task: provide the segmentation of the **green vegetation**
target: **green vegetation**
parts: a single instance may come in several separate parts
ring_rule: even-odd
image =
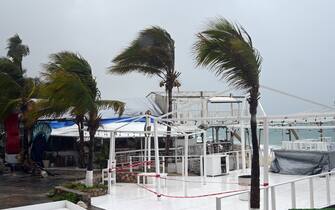
[[[102,184],[96,184],[90,187],[85,185],[85,184],[73,182],[71,183],[67,183],[63,185],[65,187],[71,189],[78,190],[83,192],[87,192],[93,189],[107,189],[107,186]]]
[[[140,32],[138,37],[130,44],[131,45],[113,59],[113,65],[109,69],[109,73],[122,75],[134,72],[138,72],[150,77],[155,75],[161,79],[160,84],[159,82],[160,87],[164,87],[168,98],[168,108],[167,112],[172,112],[172,91],[174,87],[180,88],[181,84],[178,79],[181,73],[175,70],[175,52],[174,41],[166,30],[159,27],[150,27]],[[169,149],[171,146],[172,142],[170,134],[171,128],[167,125],[167,132],[165,152],[169,156]],[[168,119],[172,117],[172,115],[168,115]]]
[[[0,58],[0,120],[1,122],[8,116],[13,113],[21,114],[20,121],[23,125],[23,157],[22,161],[29,160],[28,136],[30,135],[30,130],[36,119],[28,116],[29,111],[31,110],[34,104],[31,99],[37,96],[39,88],[36,87],[39,85],[39,80],[35,78],[30,78],[25,76],[26,70],[23,69],[22,64],[23,57],[29,55],[29,48],[27,45],[23,45],[20,37],[17,34],[12,37],[8,39],[7,47],[8,51],[7,53],[7,57]]]
[[[64,200],[66,200],[76,203],[81,200],[81,197],[75,193],[71,192],[67,192],[56,190],[52,190],[48,193],[48,197],[55,201]],[[68,183],[61,185],[64,187],[68,189],[76,190],[82,192],[89,193],[98,190],[107,190],[107,186],[106,186],[102,184],[97,184],[90,187],[89,187],[84,184],[75,182],[70,182],[72,183]]]
[[[48,194],[49,199],[50,198],[54,201],[67,200],[71,202],[76,203],[79,201],[80,201],[80,197],[74,193],[68,192],[59,193],[55,193],[54,189],[53,191]]]
[[[43,77],[45,84],[41,86],[41,97],[45,99],[37,102],[35,113],[36,112],[38,116],[60,116],[66,113],[70,113],[77,123],[80,136],[80,152],[82,156],[84,143],[83,134],[83,124],[86,124],[89,134],[89,143],[88,141],[89,154],[87,166],[87,171],[93,171],[93,160],[94,140],[95,134],[100,125],[101,116],[99,111],[103,109],[112,109],[120,115],[123,113],[125,104],[123,102],[114,100],[101,100],[100,93],[96,81],[92,73],[91,66],[81,55],[66,51],[50,55],[50,62],[44,66],[45,70],[43,73]]]
[[[253,47],[251,37],[242,26],[235,25],[224,19],[220,18],[215,21],[211,22],[206,30],[201,32],[197,36],[197,40],[194,46],[197,64],[200,66],[205,66],[210,68],[221,79],[225,79],[233,86],[239,89],[244,89],[249,95],[248,101],[249,105],[249,110],[251,117],[250,121],[252,140],[252,146],[253,150],[251,176],[251,192],[250,207],[254,209],[260,209],[260,185],[259,152],[257,134],[257,126],[256,117],[259,95],[259,77],[262,60],[257,50]]]

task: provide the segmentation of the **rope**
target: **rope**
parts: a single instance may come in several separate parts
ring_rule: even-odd
[[[151,165],[155,162],[151,161],[145,161],[141,162],[137,162],[132,164],[129,164],[129,165],[125,167],[123,166],[119,167],[111,168],[110,172],[116,171],[117,172],[123,171],[129,169],[133,167],[140,166],[146,164]]]
[[[308,99],[298,96],[292,94],[276,89],[262,85],[259,87],[261,87],[268,90],[279,93],[283,95],[291,97],[302,101],[316,105],[329,109],[334,110],[335,108],[324,104],[322,104],[318,102]]]
[[[136,184],[140,187],[147,190],[148,191],[158,196],[159,197],[176,198],[180,199],[181,198],[187,199],[194,198],[200,198],[214,196],[226,194],[238,192],[248,191],[249,190],[241,189],[228,191],[213,193],[199,195],[187,196],[183,196],[169,195],[161,193],[159,193],[143,185]]]
[[[198,181],[186,180],[176,179],[163,177],[159,176],[159,178],[166,180],[175,181],[177,181],[189,183],[202,183],[202,181]],[[206,183],[221,184],[239,184],[236,182],[216,182],[206,181]],[[155,175],[144,175],[142,176],[153,177],[158,177]]]

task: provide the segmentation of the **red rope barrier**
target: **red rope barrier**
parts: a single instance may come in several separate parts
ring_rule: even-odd
[[[115,171],[118,172],[126,170],[132,168],[130,167],[134,167],[144,165],[147,163],[147,164],[152,165],[153,163],[153,161],[145,161],[141,162],[137,162],[133,164],[129,164],[128,166],[124,167],[124,166],[112,168],[110,171],[111,172]]]
[[[221,192],[215,193],[206,194],[202,195],[186,196],[178,196],[163,194],[162,193],[160,194],[157,192],[143,185],[136,184],[140,187],[147,190],[148,191],[160,197],[175,198],[183,198],[187,199],[194,198],[200,198],[214,196],[226,194],[238,192],[247,191],[244,189],[234,190]]]

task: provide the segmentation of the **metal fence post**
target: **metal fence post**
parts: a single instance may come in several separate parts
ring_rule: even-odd
[[[129,156],[129,160],[130,166],[129,168],[130,172],[133,172],[132,163],[132,156]]]
[[[271,206],[272,210],[276,210],[276,204],[275,191],[275,187],[273,187],[269,188],[271,189]]]
[[[291,182],[291,200],[292,208],[296,208],[296,198],[295,183],[293,182]]]
[[[221,210],[221,199],[217,197],[216,198],[216,210]]]
[[[326,194],[327,200],[327,205],[329,206],[331,205],[330,194],[330,175],[329,172],[326,176],[326,190],[327,196]]]
[[[309,178],[309,185],[310,199],[310,208],[314,208],[314,191],[313,182],[313,178]]]

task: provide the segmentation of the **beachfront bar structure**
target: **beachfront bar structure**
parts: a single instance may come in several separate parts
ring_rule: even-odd
[[[118,171],[116,160],[115,143],[110,144],[109,164],[106,170],[109,195],[94,199],[93,204],[102,208],[123,208],[122,193],[130,193],[127,199],[127,205],[136,205],[139,210],[150,207],[164,209],[191,209],[195,207],[186,200],[193,199],[200,209],[206,209],[210,206],[214,209],[225,209],[235,203],[228,200],[232,197],[239,197],[243,194],[248,193],[249,188],[238,185],[238,175],[250,174],[250,163],[249,148],[247,148],[245,130],[249,128],[249,120],[246,97],[238,97],[240,113],[234,115],[216,116],[206,117],[205,111],[201,110],[200,116],[186,116],[175,111],[158,117],[154,116],[145,116],[153,123],[153,130],[137,132],[116,129],[103,131],[109,132],[110,141],[115,142],[115,136],[128,132],[146,134],[154,139],[154,157],[148,158],[148,144],[145,148],[144,161],[145,167],[138,172],[138,184],[116,184],[116,175]],[[276,157],[276,150],[269,149],[269,129],[318,129],[335,128],[334,123],[335,112],[326,112],[304,113],[290,115],[272,116],[267,116],[260,102],[260,114],[257,118],[259,128],[263,134],[263,144],[260,151],[261,155],[262,209],[280,209],[284,206],[293,207],[303,207],[326,206],[331,204],[335,201],[330,192],[330,186],[334,184],[334,180],[330,178],[333,163],[331,160],[323,165],[319,165],[322,170],[314,172],[318,175],[302,176],[292,171],[291,175],[287,175],[269,172],[271,163]],[[159,154],[158,135],[167,135],[166,131],[158,131],[158,125],[172,126],[170,135],[184,139],[184,146],[182,154],[183,159],[182,163],[183,167],[182,174],[171,177],[161,169],[165,170],[163,161],[164,155]],[[238,130],[241,143],[239,151],[222,152],[208,151],[207,141],[216,137],[208,138],[208,129],[214,125],[219,125]],[[198,157],[200,161],[200,176],[189,176],[189,137],[198,133],[203,137],[202,146],[202,154]],[[231,153],[238,157],[232,160],[239,166],[232,171],[226,166],[226,171],[220,176],[209,176],[207,168],[212,164],[205,160],[209,157],[228,155],[224,159],[229,163]],[[332,153],[331,142],[327,137],[312,141],[312,145],[323,141],[323,146],[316,147],[310,146],[303,146],[299,149],[282,148],[287,152],[296,153],[300,151],[307,153],[325,150],[325,144],[329,150],[322,152]],[[317,192],[324,194],[325,202],[317,200],[319,196],[315,196],[315,184],[325,187]],[[234,200],[240,204],[237,209],[247,209],[247,203],[241,199]],[[303,202],[297,201],[303,192],[309,192],[309,198]],[[287,185],[292,187],[286,189],[288,193],[276,194],[276,190],[281,192],[281,185]],[[188,125],[197,125],[198,129],[195,133],[186,129]],[[236,97],[227,96],[220,99],[225,100],[236,103]],[[154,165],[155,172],[145,171],[152,161]],[[293,142],[302,145],[307,143],[300,139]],[[307,180],[309,184],[301,185],[297,183]],[[325,179],[325,185],[320,179],[320,172]],[[275,202],[285,199],[292,202]],[[173,118],[167,118],[168,114],[172,114]],[[295,167],[301,167],[297,163]],[[135,170],[131,166],[129,170]],[[174,201],[179,205],[173,205]],[[317,122],[327,122],[326,124]]]

